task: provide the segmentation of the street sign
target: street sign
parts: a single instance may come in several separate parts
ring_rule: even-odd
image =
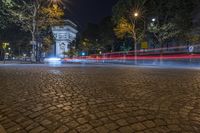
[[[194,47],[192,46],[189,47],[189,51],[191,54],[194,50]]]
[[[148,42],[144,41],[146,42],[142,42],[141,45],[142,50],[143,49],[147,49],[148,47]]]

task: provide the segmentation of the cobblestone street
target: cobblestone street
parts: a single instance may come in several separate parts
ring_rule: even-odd
[[[2,65],[0,68],[0,123],[8,133],[24,133],[28,132],[33,133],[121,133],[195,133],[200,133],[200,70],[167,68],[145,68],[122,66],[93,66],[71,65],[63,67],[50,67],[43,65]]]

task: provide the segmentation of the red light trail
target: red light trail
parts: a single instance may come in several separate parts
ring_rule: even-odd
[[[171,60],[192,59],[200,59],[200,53],[198,54],[195,50],[195,53],[189,53],[188,50],[188,46],[180,46],[178,47],[160,48],[151,49],[143,50],[137,50],[137,60],[156,60],[160,59],[165,60]],[[103,61],[110,60],[108,61],[115,60],[135,60],[134,51],[126,51],[128,52],[123,51],[122,52],[118,52],[104,53],[100,55],[95,55],[95,54],[88,56],[81,56],[72,58],[67,58],[63,59],[66,61],[81,60],[94,60],[92,61],[98,60],[96,61],[105,60]],[[200,50],[200,45],[193,45],[194,49],[199,50]]]

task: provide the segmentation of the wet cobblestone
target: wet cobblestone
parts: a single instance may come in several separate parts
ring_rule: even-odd
[[[86,66],[51,67],[32,65],[9,65],[7,66],[0,66],[0,123],[8,133],[72,133],[153,133],[200,133],[200,70],[177,69],[136,68],[132,67]]]

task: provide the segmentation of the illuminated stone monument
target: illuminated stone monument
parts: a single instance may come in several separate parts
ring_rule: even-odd
[[[76,39],[76,34],[78,33],[77,29],[77,25],[73,23],[73,22],[69,20],[65,20],[65,24],[62,26],[56,26],[52,27],[52,31],[55,38],[54,55],[57,57],[62,58],[64,57],[64,53],[69,51],[69,50],[68,46],[70,42],[71,42]]]

